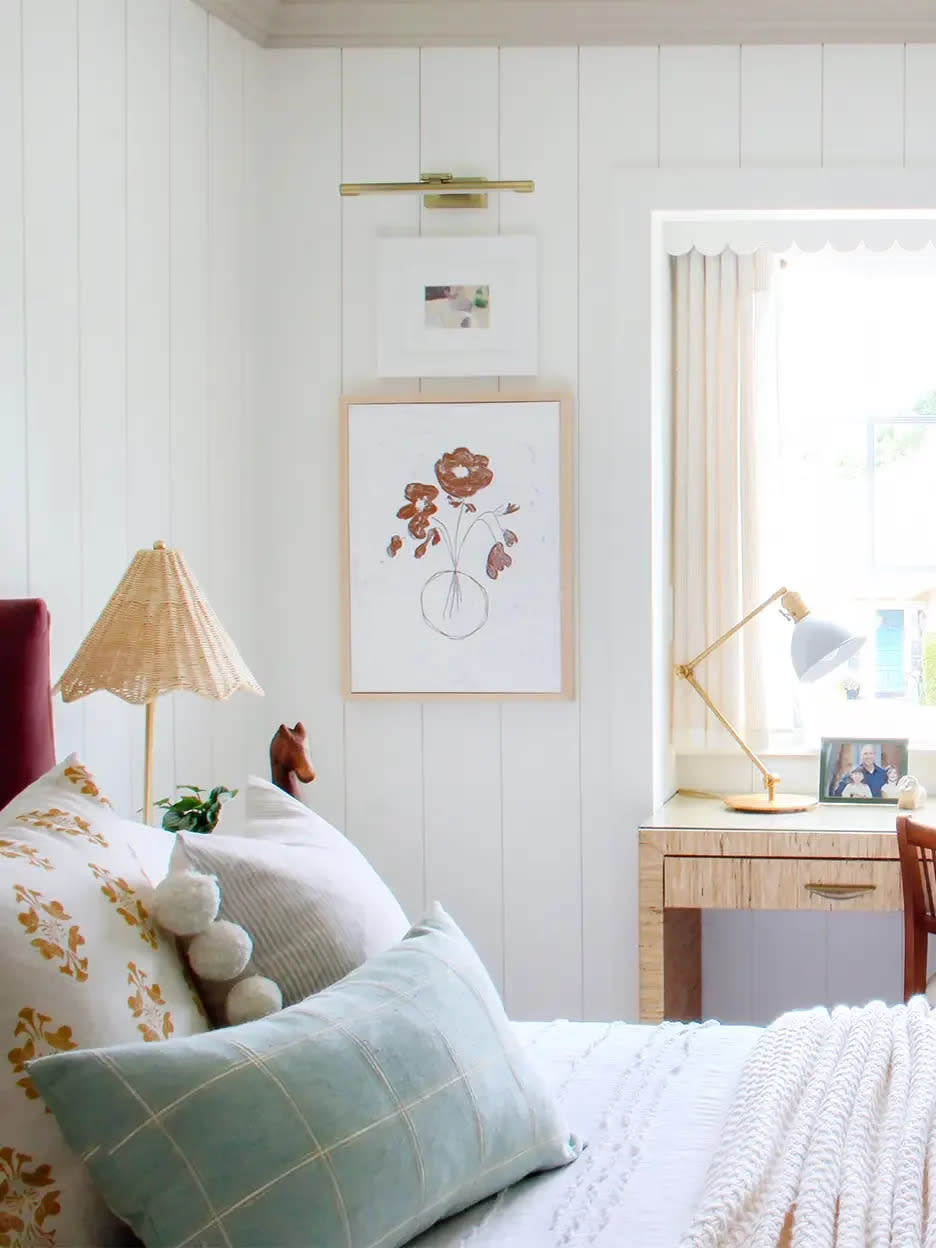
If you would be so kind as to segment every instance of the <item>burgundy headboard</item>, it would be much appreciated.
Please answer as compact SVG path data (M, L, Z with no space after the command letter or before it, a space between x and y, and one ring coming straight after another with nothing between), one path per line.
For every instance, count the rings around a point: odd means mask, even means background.
M0 600L0 809L30 783L52 767L55 759L50 680L49 638L50 618L47 606L41 599Z

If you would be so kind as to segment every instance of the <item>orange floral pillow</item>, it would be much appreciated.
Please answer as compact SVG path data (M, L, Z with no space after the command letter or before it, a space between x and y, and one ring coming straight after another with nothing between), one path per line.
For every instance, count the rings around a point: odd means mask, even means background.
M68 1148L52 1115L45 1109L25 1068L33 1057L72 1049L191 1035L208 1029L200 1004L189 986L173 940L163 935L151 920L147 899L166 868L173 841L169 833L118 818L88 771L72 755L0 811L0 946L3 950L3 972L0 978L0 1248L77 1248L126 1242L126 1232L98 1196L83 1165Z

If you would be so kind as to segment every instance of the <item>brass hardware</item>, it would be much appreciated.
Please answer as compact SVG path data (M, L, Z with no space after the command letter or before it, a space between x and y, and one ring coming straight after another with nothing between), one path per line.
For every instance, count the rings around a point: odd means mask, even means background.
M460 192L452 193L435 193L425 195L423 200L424 208L429 209L457 208L464 209L486 209L488 205L488 193Z
M812 894L818 897L829 900L852 900L869 894L875 890L877 886L873 883L867 884L838 884L808 883L804 886Z
M359 196L365 194L404 193L423 193L426 209L454 208L485 209L488 205L488 191L512 191L518 193L533 193L536 184L531 180L492 181L479 177L458 177L451 173L423 173L418 182L367 183L341 183L338 190L342 196Z

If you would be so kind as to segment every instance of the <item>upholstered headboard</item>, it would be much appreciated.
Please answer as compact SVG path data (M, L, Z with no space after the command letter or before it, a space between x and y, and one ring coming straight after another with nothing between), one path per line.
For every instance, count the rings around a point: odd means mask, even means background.
M50 681L49 637L50 619L48 608L42 599L0 600L0 808L55 763L55 756Z

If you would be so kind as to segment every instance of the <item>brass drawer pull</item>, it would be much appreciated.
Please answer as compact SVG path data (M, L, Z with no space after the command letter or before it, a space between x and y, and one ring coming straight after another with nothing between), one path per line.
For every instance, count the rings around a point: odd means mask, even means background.
M876 889L876 884L872 883L866 884L840 884L806 883L805 888L813 895L830 900L849 900L858 898L871 893Z

